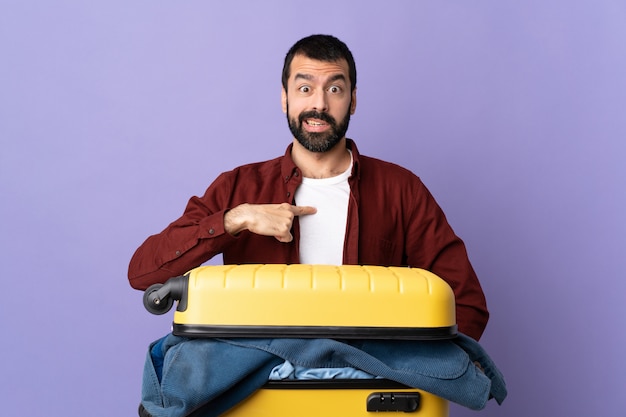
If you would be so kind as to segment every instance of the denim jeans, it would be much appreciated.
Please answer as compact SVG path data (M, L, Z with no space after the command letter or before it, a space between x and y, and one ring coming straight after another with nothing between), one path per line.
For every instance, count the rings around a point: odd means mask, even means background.
M180 417L211 401L211 416L219 415L250 395L267 381L272 369L287 360L296 365L312 368L336 367L351 367L416 388L424 390L474 410L482 409L492 396L500 404L507 394L503 376L478 342L462 334L453 340L435 341L374 340L341 341L329 339L193 339L178 337L170 334L152 344L148 353L144 369L142 393L142 404L153 417ZM482 370L473 363L478 361Z

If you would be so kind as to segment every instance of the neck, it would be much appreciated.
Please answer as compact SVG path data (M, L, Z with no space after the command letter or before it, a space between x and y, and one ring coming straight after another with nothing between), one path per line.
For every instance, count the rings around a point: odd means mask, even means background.
M339 142L330 150L326 152L312 152L305 148L296 140L294 140L291 155L293 160L297 167L301 170L304 177L316 179L334 177L344 172L349 167L351 159L348 151L346 147L346 139L344 138Z

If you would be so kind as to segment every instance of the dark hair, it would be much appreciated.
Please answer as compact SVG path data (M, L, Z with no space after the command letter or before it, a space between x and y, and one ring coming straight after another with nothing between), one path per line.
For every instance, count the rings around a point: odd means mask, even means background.
M348 65L352 92L356 86L356 67L353 56L346 44L334 36L328 35L311 35L300 40L294 44L288 52L285 58L282 74L282 84L284 89L287 90L287 82L290 75L290 66L294 56L301 54L311 59L327 62L336 62L345 59Z

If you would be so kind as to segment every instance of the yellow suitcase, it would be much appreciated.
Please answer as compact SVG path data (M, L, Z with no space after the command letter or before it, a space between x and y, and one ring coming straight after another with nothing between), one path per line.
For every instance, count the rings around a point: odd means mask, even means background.
M172 278L165 284L152 285L144 294L144 305L153 314L162 314L170 310L174 301L178 301L174 315L173 331L175 335L190 337L274 337L430 340L454 338L457 332L454 295L448 284L437 276L425 270L414 268L370 266L295 265L232 265L199 267L180 277ZM228 417L270 417L368 416L381 411L414 413L419 417L448 417L448 402L432 394L385 380L331 380L312 381L271 381L254 395L226 413Z
M356 380L343 382L339 380L324 380L316 384L305 381L271 382L248 399L222 415L229 417L371 417L381 412L401 412L418 417L447 417L449 413L449 404L447 400L424 391L406 387L386 380Z

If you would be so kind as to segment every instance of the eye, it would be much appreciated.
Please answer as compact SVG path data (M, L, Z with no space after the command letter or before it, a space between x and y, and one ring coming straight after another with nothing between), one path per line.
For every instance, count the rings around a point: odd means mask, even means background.
M309 86L308 85L304 85L300 87L299 88L298 90L303 93L309 93L311 90Z
M341 92L343 90L338 86L332 86L327 90L330 92L334 94L337 94Z

